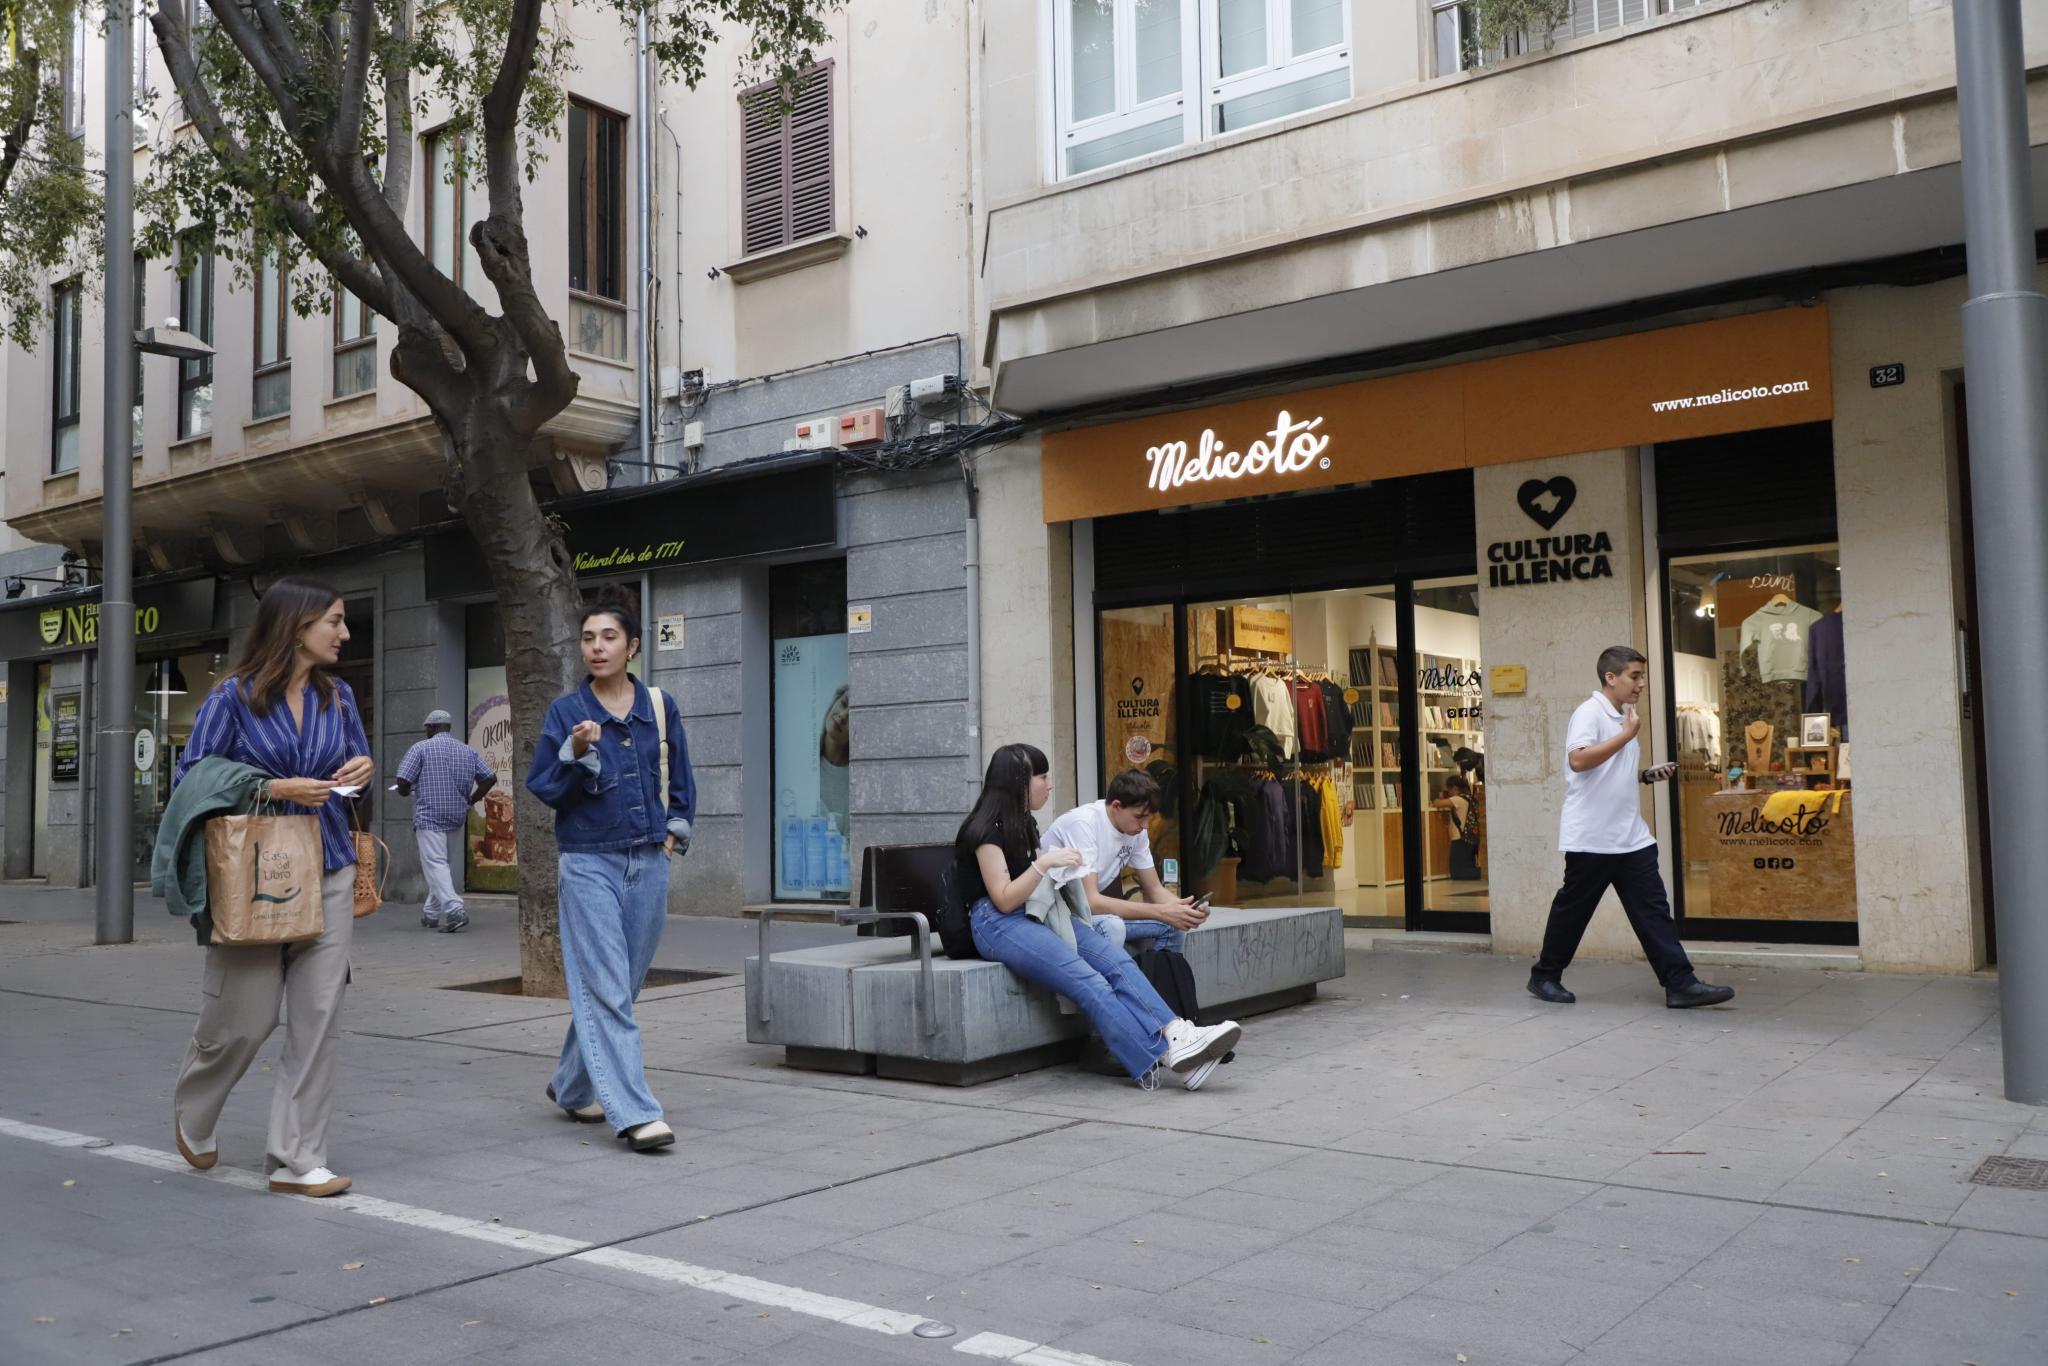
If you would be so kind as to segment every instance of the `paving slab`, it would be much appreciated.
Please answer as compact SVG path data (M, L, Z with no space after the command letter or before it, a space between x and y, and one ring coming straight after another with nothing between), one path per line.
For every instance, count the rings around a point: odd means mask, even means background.
M736 977L652 992L639 1009L652 1072L680 1141L661 1155L630 1154L601 1126L571 1125L540 1097L566 1022L561 1004L450 989L516 970L510 911L486 906L465 936L423 935L400 906L363 923L344 1021L331 1156L385 1215L247 1190L259 1171L277 1038L265 1047L221 1120L222 1168L199 1177L165 1156L171 1075L196 1015L198 953L145 916L139 944L93 948L90 896L0 887L0 942L0 1062L16 1100L0 1106L0 1362L127 1363L182 1353L205 1363L536 1362L597 1358L723 1363L934 1363L950 1349L789 1309L773 1287L953 1324L1134 1366L1422 1362L1892 1362L2048 1360L2048 1196L1967 1182L1984 1155L2048 1156L2048 1114L2001 1099L1995 982L1764 968L1725 974L1743 991L1732 1009L1673 1018L1636 964L1587 964L1573 974L1579 1007L1542 1008L1520 992L1528 963L1498 956L1358 953L1314 1004L1252 1021L1235 1062L1194 1095L1056 1068L969 1091L789 1070L775 1048L747 1045ZM657 964L729 972L752 948L752 925L671 918ZM742 1274L768 1290L696 1289L688 1267ZM445 1232L451 1217L527 1232L503 1244ZM561 1237L614 1246L622 1265L581 1260ZM789 925L789 942L847 943L843 929ZM76 1146L90 1137L130 1146L110 1156Z

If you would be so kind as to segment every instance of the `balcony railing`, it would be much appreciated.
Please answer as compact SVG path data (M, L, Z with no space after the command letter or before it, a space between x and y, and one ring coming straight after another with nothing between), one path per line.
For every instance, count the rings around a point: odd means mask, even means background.
M1548 45L1611 31L1699 6L1703 0L1571 0L1565 19L1546 38L1541 34L1517 33L1487 52L1478 47L1473 0L1432 0L1434 75L1449 75L1541 49Z

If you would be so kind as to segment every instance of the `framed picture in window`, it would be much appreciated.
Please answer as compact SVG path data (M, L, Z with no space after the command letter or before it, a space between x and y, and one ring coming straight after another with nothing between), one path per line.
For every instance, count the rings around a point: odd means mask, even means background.
M1803 714L1801 720L1801 744L1808 746L1826 746L1829 742L1829 733L1831 725L1831 714Z

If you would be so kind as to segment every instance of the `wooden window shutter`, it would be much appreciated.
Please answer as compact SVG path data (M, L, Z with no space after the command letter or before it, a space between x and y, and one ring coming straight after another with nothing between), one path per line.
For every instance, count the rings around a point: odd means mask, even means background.
M765 88L742 95L742 255L754 255L831 231L834 225L834 195L831 63L824 63L808 71L792 112L783 114L776 89Z
M790 241L799 241L830 232L834 226L834 195L832 71L828 64L811 69L788 121L790 128Z

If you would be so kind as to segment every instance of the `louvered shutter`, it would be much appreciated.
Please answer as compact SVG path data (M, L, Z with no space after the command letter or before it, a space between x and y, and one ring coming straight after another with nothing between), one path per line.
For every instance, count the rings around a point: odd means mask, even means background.
M773 87L742 95L742 255L753 255L832 231L834 224L832 65L826 62L807 71L792 112L785 115Z
M790 241L799 241L830 232L834 225L834 193L832 91L832 72L829 65L814 67L808 74L788 122L790 127Z
M788 122L781 116L775 92L771 89L744 97L742 127L742 254L749 255L779 247L788 240Z

